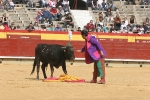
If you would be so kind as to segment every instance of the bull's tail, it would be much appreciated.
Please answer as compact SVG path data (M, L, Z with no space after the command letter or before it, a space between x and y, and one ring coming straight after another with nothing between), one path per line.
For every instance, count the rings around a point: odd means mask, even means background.
M36 64L36 60L34 58L33 68L30 75L32 75L34 73Z

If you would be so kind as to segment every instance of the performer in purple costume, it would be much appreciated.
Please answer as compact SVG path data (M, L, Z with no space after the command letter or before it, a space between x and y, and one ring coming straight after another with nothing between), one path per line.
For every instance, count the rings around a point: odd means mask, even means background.
M101 84L105 84L105 74L104 59L105 55L106 57L106 53L105 51L99 42L95 37L96 36L93 36L89 34L88 33L86 30L82 30L84 31L81 31L82 38L85 39L85 46L81 49L83 50L78 50L78 52L85 52L85 60L86 64L89 64L94 62L94 66L93 79L89 82L92 83L97 83L97 77L99 77L97 76L101 77L100 81L98 83ZM102 66L100 61L100 60L102 61Z

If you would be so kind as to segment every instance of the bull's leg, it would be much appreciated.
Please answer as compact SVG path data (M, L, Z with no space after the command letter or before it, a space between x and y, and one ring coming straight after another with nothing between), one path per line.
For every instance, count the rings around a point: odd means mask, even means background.
M48 63L42 63L42 66L41 66L44 78L46 79L47 78L45 70L46 66L47 68Z
M51 76L50 75L51 79L53 77L54 69L53 64L50 64Z
M65 61L62 65L62 69L65 74L67 74L66 65Z
M36 59L37 63L37 79L39 79L39 75L40 65L40 60L38 59Z

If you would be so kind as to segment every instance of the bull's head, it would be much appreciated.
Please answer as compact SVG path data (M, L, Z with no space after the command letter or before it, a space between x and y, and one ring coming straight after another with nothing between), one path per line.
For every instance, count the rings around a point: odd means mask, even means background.
M72 43L67 43L66 46L62 47L64 50L66 59L70 61L71 61L71 66L73 63L75 58L74 53L74 49L72 45L70 44Z

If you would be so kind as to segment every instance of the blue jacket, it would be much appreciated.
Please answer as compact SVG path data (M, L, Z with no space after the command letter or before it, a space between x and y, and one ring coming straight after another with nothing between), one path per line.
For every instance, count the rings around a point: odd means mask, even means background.
M42 18L48 18L50 21L52 18L52 14L48 11L44 11L43 10L42 15L43 13Z

